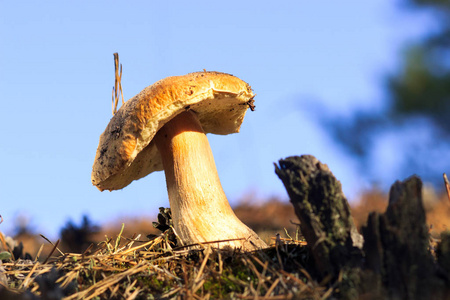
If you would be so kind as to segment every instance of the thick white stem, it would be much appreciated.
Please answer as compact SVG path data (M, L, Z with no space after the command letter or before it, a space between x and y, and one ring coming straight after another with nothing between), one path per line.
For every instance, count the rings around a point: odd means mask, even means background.
M156 135L155 141L161 155L164 167L169 198L175 229L184 243L198 243L221 240L234 239L243 239L236 241L221 243L214 245L222 248L226 246L240 247L246 250L252 250L268 246L250 229L237 218L230 206L222 188L208 140L195 114L190 111L186 111L177 116L164 126Z

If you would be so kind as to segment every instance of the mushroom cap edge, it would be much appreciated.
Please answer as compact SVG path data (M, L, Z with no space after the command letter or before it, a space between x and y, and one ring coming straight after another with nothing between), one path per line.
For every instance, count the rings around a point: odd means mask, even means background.
M163 170L161 158L155 144L152 140L158 130L178 114L186 110L192 110L197 114L205 133L222 134L238 133L248 107L252 107L254 95L251 88L247 83L232 75L218 72L196 72L180 76L167 77L146 88L125 103L111 119L105 130L101 135L94 162L91 177L92 183L100 190L116 190L124 188L133 181L141 178L155 171Z

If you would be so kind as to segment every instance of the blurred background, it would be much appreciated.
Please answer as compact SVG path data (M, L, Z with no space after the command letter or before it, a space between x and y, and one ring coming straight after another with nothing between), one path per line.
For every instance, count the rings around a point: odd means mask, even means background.
M289 205L286 192L274 172L273 163L286 156L311 154L327 164L342 184L344 191L354 208L378 198L372 206L383 210L391 183L417 173L426 183L427 199L436 203L442 199L443 185L442 174L450 171L450 3L442 0L294 1L134 1L127 4L117 1L0 1L0 89L1 93L0 144L0 213L3 218L0 231L13 235L25 231L44 234L50 238L57 239L62 228L104 225L120 229L121 222L150 221L148 216L156 216L159 206L169 206L163 172L153 173L120 191L100 192L90 183L90 174L99 138L111 117L111 93L114 80L113 52L118 52L123 66L122 86L126 100L161 78L205 69L231 73L250 83L256 94L256 112L248 112L240 133L227 136L209 136L222 184L232 206L247 213L258 207L260 221L276 215L288 220L286 211L266 208L277 202L281 208Z

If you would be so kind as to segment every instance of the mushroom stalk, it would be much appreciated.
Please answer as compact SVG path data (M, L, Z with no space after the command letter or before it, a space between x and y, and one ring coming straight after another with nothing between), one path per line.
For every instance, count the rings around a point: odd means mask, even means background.
M221 185L210 146L207 138L194 112L187 111L178 115L162 127L155 136L155 143L161 155L165 173L170 205L175 229L177 233L183 241L188 244L231 239L242 239L233 241L219 243L218 247L222 248L226 246L237 247L249 251L268 246L249 228L237 218L230 206Z

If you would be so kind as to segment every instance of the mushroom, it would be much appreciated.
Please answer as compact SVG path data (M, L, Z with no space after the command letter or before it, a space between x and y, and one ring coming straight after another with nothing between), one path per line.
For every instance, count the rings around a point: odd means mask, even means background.
M224 135L238 132L246 112L249 107L253 110L254 95L249 85L235 76L223 73L206 71L165 78L146 88L133 98L126 102L113 117L100 138L92 173L92 183L100 190L118 190L154 171L164 170L175 232L185 244L191 244L218 241L217 246L221 248L225 247L240 248L247 252L268 246L249 228L238 219L231 208L222 188L206 133L211 133Z

